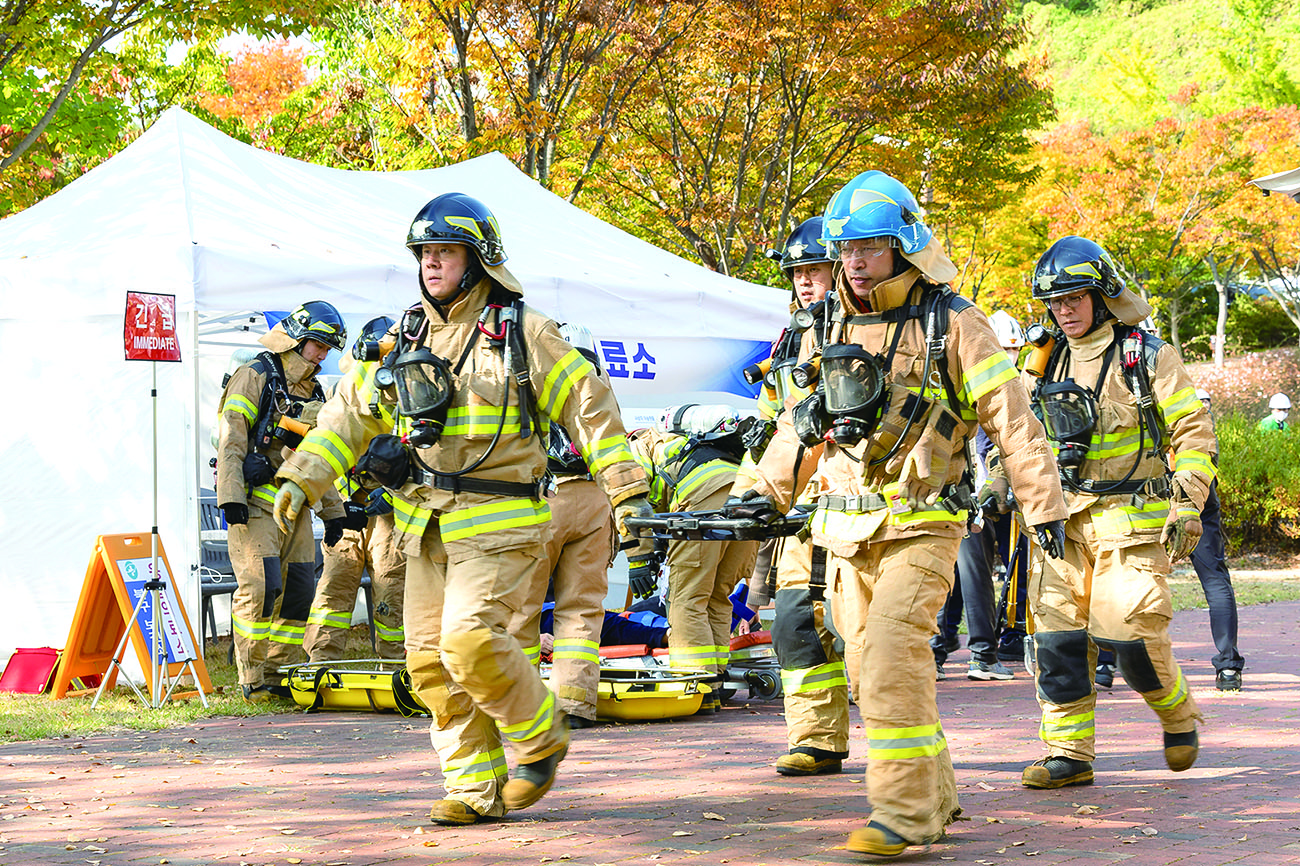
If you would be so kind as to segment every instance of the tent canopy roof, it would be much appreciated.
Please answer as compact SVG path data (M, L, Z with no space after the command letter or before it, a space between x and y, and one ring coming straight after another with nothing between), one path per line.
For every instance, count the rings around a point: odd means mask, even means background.
M1273 192L1282 192L1300 203L1300 168L1298 168L1269 175L1249 182L1258 187L1267 195Z

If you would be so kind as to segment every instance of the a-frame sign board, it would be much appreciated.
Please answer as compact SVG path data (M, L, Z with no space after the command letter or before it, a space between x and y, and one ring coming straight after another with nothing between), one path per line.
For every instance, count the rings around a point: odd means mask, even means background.
M70 632L53 681L52 698L91 693L95 690L69 690L74 679L97 674L105 678L104 688L113 688L119 666L114 664L115 652L128 628L128 620L136 613L135 621L130 623L131 639L151 696L155 693L154 677L164 669L151 658L153 620L152 598L159 598L161 630L165 649L167 678L174 679L190 667L205 695L213 691L202 655L196 651L193 631L174 584L160 538L158 544L158 562L165 589L152 596L143 588L150 576L153 563L150 533L99 536L86 575ZM188 697L199 693L184 692L171 697Z

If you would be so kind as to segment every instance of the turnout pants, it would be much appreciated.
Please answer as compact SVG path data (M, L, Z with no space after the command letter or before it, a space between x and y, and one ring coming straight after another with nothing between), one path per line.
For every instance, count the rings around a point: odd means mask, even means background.
M851 558L837 558L842 582L852 585L847 589L842 621L837 619L850 654L860 641L861 659L857 673L860 715L868 740L867 790L873 808L871 817L916 845L935 841L959 812L954 771L937 709L933 656L929 643L936 617L951 588L959 539L927 535L861 546Z
M1165 733L1181 733L1193 730L1200 717L1190 689L1173 655L1168 629L1173 606L1167 580L1171 565L1162 544L1144 541L1126 547L1100 546L1095 528L1094 509L1071 516L1068 522L1064 561L1044 557L1041 569L1031 576L1030 597L1036 626L1037 690L1042 716L1040 735L1050 754L1091 762L1095 757L1095 689L1093 678L1099 644L1115 652L1126 683L1142 697L1157 716Z
M848 757L848 685L844 660L835 647L835 636L826 626L826 568L827 552L817 551L820 587L810 588L815 553L813 543L787 538L779 558L775 619L772 630L773 644L780 665L789 745L792 752L799 748L814 748Z
M463 802L483 815L499 817L506 813L500 792L508 776L503 741L509 741L518 764L536 762L562 749L568 742L568 729L553 697L522 648L538 644L536 613L527 618L533 625L513 630L510 622L533 603L547 579L541 535L536 544L515 549L483 551L472 558L449 562L435 522L431 521L420 545L420 555L408 557L404 616L408 667L415 690L432 715L430 735L441 764L447 797Z
M404 556L398 551L393 514L371 516L365 531L347 530L338 545L323 548L324 567L312 604L304 638L304 648L313 663L343 659L348 632L364 572L369 570L373 597L376 646L379 657L387 659L404 658L404 634L402 620L406 565Z
M734 540L722 541L677 540L670 542L667 560L669 575L667 615L669 623L669 660L673 667L707 671L722 677L729 661L732 606L729 595L735 585L749 576L752 571L759 542ZM699 502L690 503L691 510L719 510L730 492L724 486Z
M611 503L594 481L577 478L560 482L550 499L552 539L545 546L546 559L554 594L554 640L552 654L551 685L561 710L595 721L599 671L599 645L604 616L604 599L608 591L607 572L614 555L615 533Z
M267 682L266 673L274 673L280 666L300 661L302 641L315 584L315 545L311 530L311 514L304 509L289 535L282 533L269 512L254 505L249 510L249 523L228 527L228 552L236 573L237 587L232 599L232 628L236 663L240 685L258 686Z

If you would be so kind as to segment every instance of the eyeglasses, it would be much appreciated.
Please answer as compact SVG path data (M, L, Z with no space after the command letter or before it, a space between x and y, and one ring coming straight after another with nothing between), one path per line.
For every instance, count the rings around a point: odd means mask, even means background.
M839 256L841 260L863 259L878 258L890 249L891 245L879 246L865 244L843 245L839 248Z
M463 256L465 248L461 245L431 244L424 244L421 248L421 261L440 261L444 262L454 260L458 257Z
M1046 300L1047 307L1053 312L1060 312L1065 309L1075 310L1088 296L1087 292L1066 296L1050 298Z

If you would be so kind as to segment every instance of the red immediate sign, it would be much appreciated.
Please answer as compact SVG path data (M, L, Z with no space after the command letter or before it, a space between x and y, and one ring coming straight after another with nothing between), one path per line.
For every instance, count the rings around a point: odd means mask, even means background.
M176 331L176 304L175 295L127 292L124 333L126 360L164 361L181 362L180 346Z

